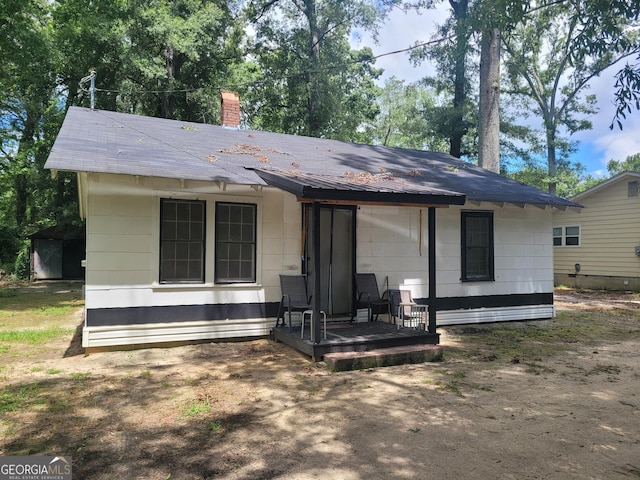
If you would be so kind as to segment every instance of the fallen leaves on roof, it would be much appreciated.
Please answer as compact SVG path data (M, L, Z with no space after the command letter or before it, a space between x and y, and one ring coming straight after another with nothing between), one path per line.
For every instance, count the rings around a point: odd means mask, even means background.
M355 184L360 184L364 185L376 183L383 181L399 181L392 173L384 173L374 174L367 172L362 172L356 173L350 172L346 172L342 175L350 181Z
M289 155L288 153L269 148L265 148L255 145L237 143L233 145L237 148L223 148L220 152L222 153L244 155L249 155L257 158L260 163L267 164L272 163L266 153L274 153L284 155Z

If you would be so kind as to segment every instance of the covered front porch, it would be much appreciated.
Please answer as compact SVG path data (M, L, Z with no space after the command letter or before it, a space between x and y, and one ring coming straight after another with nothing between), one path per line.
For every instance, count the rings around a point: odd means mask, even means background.
M436 331L436 210L454 205L463 205L467 199L464 194L432 186L416 186L390 178L373 175L363 179L356 179L303 173L296 171L287 171L256 169L256 173L269 185L295 195L298 201L306 206L303 212L302 229L302 274L307 276L308 284L307 298L311 301L302 309L311 313L310 324L301 339L299 326L275 326L273 332L274 340L281 341L318 361L327 354L342 352L369 352L377 349L439 344L439 335ZM428 295L424 307L426 321L420 329L399 328L395 322L375 321L347 323L339 322L328 324L326 339L323 333L322 321L318 321L325 309L328 315L342 312L331 312L321 302L327 298L328 291L350 291L351 278L362 272L358 267L357 232L355 215L360 206L411 207L419 209L419 222L418 255L422 258L422 208L427 209L426 266L425 270L428 287ZM321 221L321 210L328 207L352 208L352 225L346 237L334 242L335 231L345 232L349 227L348 222L338 228L331 223ZM341 262L323 261L323 253L335 251L334 245L352 245ZM334 273L330 269L335 265L339 266L345 281L341 286L327 288L327 278L332 279ZM323 243L323 237L329 230L333 236ZM328 263L330 271L327 276L323 270ZM354 299L352 311L360 307ZM354 287L351 293L356 296ZM390 288L399 288L394 284Z

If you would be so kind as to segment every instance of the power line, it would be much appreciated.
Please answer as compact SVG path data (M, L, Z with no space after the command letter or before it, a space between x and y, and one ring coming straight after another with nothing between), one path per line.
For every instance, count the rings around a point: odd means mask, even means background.
M369 56L356 60L340 64L330 65L316 69L289 74L262 80L256 80L249 82L223 85L214 88L248 87L261 85L265 83L305 76L314 73L318 73L343 68L350 65L369 62L383 57L407 52L439 43L449 39L452 37L443 37L438 39L414 45L406 48L388 52L373 56ZM132 94L152 94L175 93L190 93L204 90L204 87L190 88L170 90L119 90L95 88L94 91L115 94L123 93ZM91 92L84 85L86 77L82 79L80 86L81 90L87 93Z

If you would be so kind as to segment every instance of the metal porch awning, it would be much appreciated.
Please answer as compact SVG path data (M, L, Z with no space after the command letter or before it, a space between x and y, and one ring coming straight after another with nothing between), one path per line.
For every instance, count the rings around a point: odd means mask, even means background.
M444 189L432 184L426 178L423 182L411 181L410 177L402 177L395 174L385 173L372 174L367 172L347 173L339 176L307 173L294 170L279 170L253 169L258 176L268 185L278 188L294 195L302 202L309 202L318 201L324 203L370 204L381 205L434 206L463 205L466 201L466 195L462 193Z

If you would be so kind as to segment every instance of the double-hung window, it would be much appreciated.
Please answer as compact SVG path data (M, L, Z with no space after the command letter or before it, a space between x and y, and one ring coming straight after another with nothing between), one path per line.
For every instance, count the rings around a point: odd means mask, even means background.
M494 280L494 244L493 221L493 212L487 211L471 211L469 212L462 212L461 219L461 233L462 281L490 281Z
M553 246L580 246L580 225L573 225L571 226L561 226L553 228Z
M217 202L215 216L215 283L251 283L256 281L256 214L257 208L255 204L249 204Z
M160 283L204 283L205 247L205 201L161 199L160 246Z

